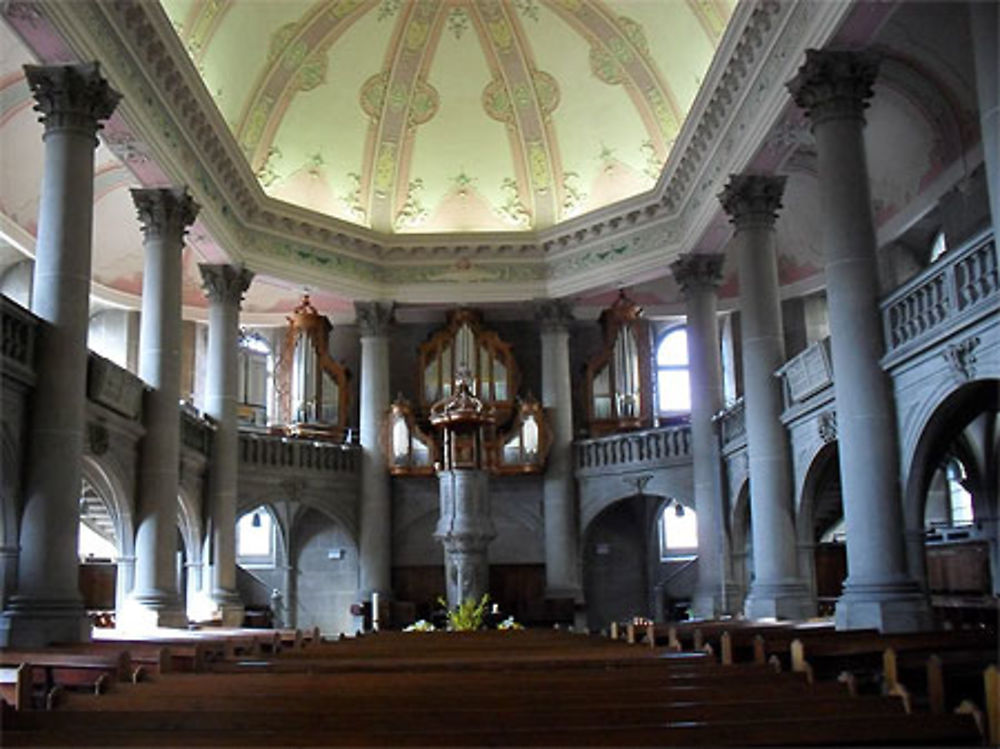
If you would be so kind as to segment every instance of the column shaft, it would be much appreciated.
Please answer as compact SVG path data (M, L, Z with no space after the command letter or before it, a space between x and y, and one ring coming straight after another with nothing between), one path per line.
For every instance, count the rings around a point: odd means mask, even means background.
M878 628L888 632L915 629L931 624L926 603L907 571L900 495L896 417L891 382L879 363L884 350L877 284L876 244L863 139L863 110L876 75L877 59L862 53L809 51L806 63L789 86L798 104L806 109L811 120L818 154L822 235L825 253L841 481L847 540L848 576L836 613L838 628Z
M1000 236L1000 155L1000 10L995 2L969 2L971 32L972 32L981 136L983 148L992 223L994 236Z
M180 448L180 374L182 269L181 264L184 232L197 213L197 207L184 190L150 189L131 191L143 225L145 258L139 350L139 376L152 388L144 398L143 417L146 432L141 442L137 510L135 585L130 603L120 614L120 623L127 626L183 626L187 620L180 608L176 563L177 512Z
M694 615L699 618L713 618L729 610L726 591L733 587L725 584L728 577L727 549L721 500L718 444L711 418L722 408L723 394L718 327L716 286L720 282L723 257L719 255L684 255L672 264L673 275L684 290L687 308L687 338L691 401L690 420L693 458L694 494L698 525L698 581L693 602Z
M737 228L741 298L742 358L744 369L746 429L749 470L751 517L755 576L746 603L746 614L751 617L803 618L811 613L808 591L798 574L793 505L793 490L788 435L779 418L783 407L779 382L774 373L785 360L773 226L784 186L784 178L744 175L733 177L721 197Z
M393 314L393 305L375 302L355 305L361 338L360 437L362 449L360 527L360 593L362 600L369 600L372 593L391 595L391 523L392 519L391 486L384 449L380 440L380 431L390 404L389 363L390 328Z
M40 198L32 304L33 312L48 323L38 338L35 365L38 376L34 394L27 452L16 594L9 601L0 628L0 646L37 647L56 640L69 642L89 639L90 630L78 589L77 541L86 396L87 348L86 344L89 313L95 136L101 121L111 115L120 97L101 77L96 63L71 66L24 66L44 126L45 159Z
M548 417L553 440L549 453L543 486L546 581L546 597L579 599L582 594L579 572L577 523L572 455L573 443L572 400L569 353L569 325L572 319L568 305L561 301L538 303L536 315L541 324L542 403Z
M221 615L225 626L238 626L242 621L243 607L236 589L235 543L238 467L238 436L237 414L239 309L242 296L252 280L252 274L246 270L224 265L200 265L205 287L210 300L205 399L205 411L216 421L208 497L209 534L206 539L207 547L203 557L209 568L209 596Z

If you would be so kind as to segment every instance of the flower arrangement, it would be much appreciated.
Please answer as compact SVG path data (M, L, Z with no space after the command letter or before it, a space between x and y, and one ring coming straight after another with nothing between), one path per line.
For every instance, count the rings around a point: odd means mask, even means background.
M513 616L508 616L507 618L497 624L497 629L505 631L516 630L523 630L524 626L514 620Z
M448 631L475 631L481 628L489 600L489 594L484 594L478 602L471 598L466 600L453 609L447 610L448 622ZM437 602L447 609L447 602L440 596Z
M404 628L403 632L432 632L436 630L434 624L423 619L421 619Z

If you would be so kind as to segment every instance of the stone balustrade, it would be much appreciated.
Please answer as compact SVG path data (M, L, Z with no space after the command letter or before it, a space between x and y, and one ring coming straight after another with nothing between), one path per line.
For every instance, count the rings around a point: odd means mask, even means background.
M239 434L239 463L241 468L276 469L288 469L312 471L330 471L353 473L360 469L360 447L356 445L319 441L313 439L245 432Z
M833 371L831 362L830 339L828 337L811 345L788 361L775 374L782 378L784 401L785 410L802 403L829 387L833 385Z
M926 270L891 294L881 304L887 356L891 358L921 348L949 329L969 319L995 308L1000 298L1000 281L995 237L988 232L975 238L962 248L950 251Z
M34 376L34 356L35 342L39 321L32 313L5 297L0 295L0 327L2 327L2 339L0 339L0 362L5 373L32 381Z
M690 425L684 424L613 435L593 439L579 440L574 443L576 472L579 476L617 468L625 470L691 461L691 444Z
M722 446L725 448L745 443L746 439L746 429L744 399L740 397L713 417L713 421L717 426L720 434Z

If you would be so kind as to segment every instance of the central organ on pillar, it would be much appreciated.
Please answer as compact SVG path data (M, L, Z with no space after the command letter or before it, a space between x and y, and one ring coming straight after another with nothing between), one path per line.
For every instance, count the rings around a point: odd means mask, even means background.
M416 408L400 394L391 406L383 434L389 470L393 475L429 475L434 473L435 465L443 463L442 444L431 435L429 423L434 405L458 394L461 381L470 395L489 408L493 416L482 432L482 469L494 474L542 473L552 438L541 403L529 394L519 398L520 371L510 345L501 339L497 333L484 327L479 312L462 307L448 313L446 324L419 347L418 355L419 389Z

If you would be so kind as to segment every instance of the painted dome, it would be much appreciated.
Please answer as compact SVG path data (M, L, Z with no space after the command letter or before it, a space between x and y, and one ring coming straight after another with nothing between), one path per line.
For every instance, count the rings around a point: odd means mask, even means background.
M537 230L653 188L733 10L730 0L285 0L161 0L166 12L266 195L386 234Z

